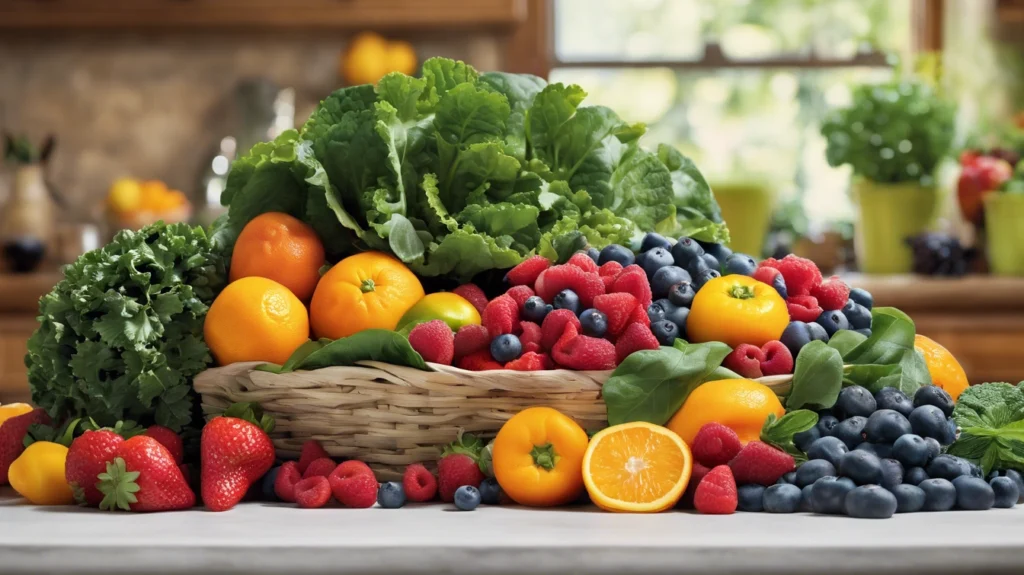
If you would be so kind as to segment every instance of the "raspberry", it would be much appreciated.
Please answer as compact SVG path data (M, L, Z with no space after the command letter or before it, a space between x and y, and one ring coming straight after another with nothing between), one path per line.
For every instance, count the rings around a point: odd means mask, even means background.
M596 371L613 369L616 365L616 354L615 347L609 340L579 335L575 325L566 325L565 331L552 350L552 357L557 364L570 369L582 371Z
M850 291L850 287L837 276L831 276L829 279L812 288L811 293L818 301L823 310L828 311L841 310L849 298Z
M550 360L546 354L531 351L524 353L518 358L505 364L505 369L521 371L535 371L548 369Z
M609 261L599 266L598 271L599 275L603 277L609 277L616 278L623 269L623 266L618 261Z
M506 291L506 295L510 296L516 303L521 314L521 312L524 304L527 299L535 294L531 287L524 285L516 286L510 288Z
M601 279L605 287L605 293L611 291L613 285L616 279L616 276L601 276Z
M435 497L437 490L437 481L433 474L420 463L416 463L408 465L403 476L403 489L408 500L412 502L426 502L431 500Z
M524 353L530 351L537 351L541 349L542 335L542 328L536 323L523 320L520 324L521 334L519 338L523 347Z
M650 284L647 277L642 268L634 264L625 269L616 279L611 288L610 292L628 293L634 296L645 308L651 304L652 300L652 292Z
M684 508L692 508L694 501L694 495L697 488L702 479L710 472L710 469L695 460L692 464L691 475L686 489L677 506Z
M711 468L727 464L742 450L742 444L736 432L723 424L712 422L702 426L694 438L691 449L694 459L703 465Z
M781 260L777 261L776 265L771 267L777 267L784 277L789 296L809 295L813 287L819 285L822 281L821 273L815 264L810 260L790 254Z
M309 439L303 443L301 448L300 457L297 463L297 468L300 475L304 473L308 466L315 460L322 458L329 458L330 456L317 440Z
M326 476L317 475L303 479L294 486L294 495L295 501L300 508L320 508L326 505L330 500L332 493L330 483Z
M463 358L479 351L488 349L490 342L490 337L487 328L478 324L472 324L461 327L454 337L453 344L453 360L457 362Z
M520 305L509 295L501 295L489 302L482 315L482 323L488 330L491 339L500 335L513 333L518 326Z
M525 260L511 269L505 276L505 280L508 284L513 286L520 285L533 285L537 280L539 275L551 266L551 261L542 256L536 255ZM544 300L550 301L548 297Z
M577 252L568 260L567 264L578 267L584 271L590 273L598 273L599 269L595 261L584 252Z
M607 316L608 333L614 336L621 334L626 327L633 312L640 302L632 295L628 293L611 293L598 296L594 299L593 306Z
M616 356L616 363L621 363L624 359L635 351L644 350L655 350L659 348L659 343L651 331L650 328L640 323L631 323L617 340L615 344Z
M458 363L458 367L465 370L474 371L482 371L504 369L501 364L493 360L489 349L484 349L463 357Z
M590 308L595 297L605 293L605 285L599 274L586 272L576 266L566 265L557 265L546 270L538 277L534 287L537 295L547 302L553 301L555 295L565 289L572 289L580 299L582 309Z
M565 331L566 326L569 324L573 325L578 331L581 326L579 319L572 311L565 309L559 309L548 313L542 324L542 337L541 344L543 349L549 350L554 346Z
M765 266L765 262L762 262L761 266L756 269L752 277L756 280L766 284L772 287L785 299L789 295L786 287L785 280L781 273L774 267Z
M823 310L818 304L817 299L812 296L806 295L801 296L791 296L786 300L791 322L792 321L815 322Z
M336 468L337 464L331 459L327 457L317 459L310 463L302 475L302 478L305 479L316 476L326 477Z
M484 477L477 462L472 458L463 454L452 454L444 457L438 462L438 478L439 492L441 500L448 503L454 501L455 492L460 486L469 485L478 488Z
M340 463L331 473L328 478L333 495L342 505L352 508L365 508L372 507L376 502L378 483L371 469L363 462L352 460Z
M769 341L760 348L765 358L761 363L760 369L764 376L783 375L793 373L794 363L794 359L791 353L787 347L779 341Z
M451 366L454 355L454 337L450 327L441 319L429 321L415 326L408 335L409 344L422 356L425 361Z
M750 441L740 451L728 464L739 484L754 483L766 486L772 485L783 475L795 469L795 462L791 455L760 441Z
M650 327L651 321L646 309L648 307L639 302L631 314L628 322L629 324L638 323L643 325L646 327Z
M733 514L738 506L738 497L736 481L730 468L726 465L719 465L711 470L699 483L694 494L694 506L701 514Z
M723 366L746 378L755 379L763 376L761 368L761 364L765 359L765 355L761 349L751 344L739 344L723 361Z
M476 308L478 312L482 314L488 302L488 299L483 290L473 283L469 283L458 286L452 292L462 297L468 301Z
M295 485L302 480L302 475L299 471L298 464L293 461L288 461L281 466L275 479L274 486L274 491L278 498L286 502L295 502Z

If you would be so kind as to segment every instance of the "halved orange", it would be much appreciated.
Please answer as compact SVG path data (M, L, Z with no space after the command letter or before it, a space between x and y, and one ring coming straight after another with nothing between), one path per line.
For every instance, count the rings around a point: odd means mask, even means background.
M608 511L642 513L662 511L674 507L687 487L692 472L692 457L689 447L676 433L666 428L645 422L633 422L609 427L599 432L591 439L583 460L584 483L592 501L601 508Z

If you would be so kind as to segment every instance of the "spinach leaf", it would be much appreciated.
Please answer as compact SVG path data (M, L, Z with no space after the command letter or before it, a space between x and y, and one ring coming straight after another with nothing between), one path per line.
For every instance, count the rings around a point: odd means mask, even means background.
M898 365L849 365L844 370L843 385L858 385L866 388L872 393L876 393L884 387L891 387L900 388L900 381L902 377L902 367Z
M798 462L807 460L805 454L796 447L793 441L794 435L808 430L816 425L818 420L818 415L811 410L798 409L785 414L781 419L770 413L763 426L760 436L761 441L775 446L792 455Z
M843 377L843 361L838 351L819 341L812 341L801 349L796 361L791 390L786 401L787 410L799 409L803 407L828 408L833 406L842 387Z
M602 392L608 411L608 422L612 425L635 421L645 421L658 425L664 425L682 405L690 393L720 367L722 360L732 351L726 344L717 342L690 344L681 349L674 347L662 347L657 350L643 350L630 355L619 365L605 384Z
M310 370L335 366L350 366L359 361L369 360L410 367L423 370L430 370L423 359L411 346L405 337L394 331L377 329L363 330L353 335L326 343L314 342L301 347L296 353L309 351L302 359L291 357L285 365L292 364L294 370ZM321 345L320 349L313 349L313 343Z
M838 351L845 357L848 353L866 340L867 336L851 330L839 330L832 337L827 344Z
M993 469L1014 469L1024 472L1024 389L1007 383L987 383L970 387L959 396L952 416L961 430L961 435L954 444L949 447L948 452L976 462L982 467L983 474L987 475Z
M920 386L931 384L931 378L923 358L914 346L916 328L913 321L903 312L894 308L883 307L872 310L872 335L842 355L845 363L860 365L896 365L900 367L899 378L895 379L896 372L884 374L888 377L881 386L875 384L877 388L888 386L896 387L911 397Z

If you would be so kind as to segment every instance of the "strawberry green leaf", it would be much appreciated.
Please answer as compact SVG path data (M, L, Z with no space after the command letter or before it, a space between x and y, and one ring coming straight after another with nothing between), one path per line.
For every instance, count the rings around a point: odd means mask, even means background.
M122 458L118 457L107 463L106 472L98 474L97 488L104 496L100 504L100 510L118 510L131 511L131 504L138 502L136 495L140 488L136 481L141 473L127 470L125 462Z

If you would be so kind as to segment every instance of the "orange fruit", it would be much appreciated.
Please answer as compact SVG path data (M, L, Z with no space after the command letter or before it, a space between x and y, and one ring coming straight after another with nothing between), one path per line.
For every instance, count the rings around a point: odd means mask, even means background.
M309 322L306 309L301 301L286 287L272 280L260 277L246 277L230 283L218 296L210 307L204 323L204 337L217 363L223 365L236 362L259 361L283 364L296 349L309 339Z
M285 286L302 301L309 301L320 278L319 270L324 264L324 247L312 228L294 217L281 212L269 212L260 215L248 222L239 235L232 253L230 272L230 281L246 277L256 276L271 279Z
M602 509L621 512L658 512L674 507L687 487L692 471L692 457L689 447L677 434L668 429L645 422L633 422L609 427L599 432L591 439L583 459L583 473L584 483L592 501Z
M952 354L940 344L925 336L918 334L915 338L915 347L923 356L933 384L945 390L956 401L961 393L970 385L964 369Z
M310 313L313 332L319 337L336 339L348 336L367 329L395 330L401 317L424 296L424 290L417 276L397 259L381 252L364 252L344 259L330 269L318 283L311 302Z
M759 439L762 427L769 414L774 414L780 418L785 414L785 410L776 394L766 386L750 379L727 379L704 383L691 392L683 405L668 423L667 427L678 434L687 444L691 444L700 428L707 423L716 422L735 430L743 444Z

